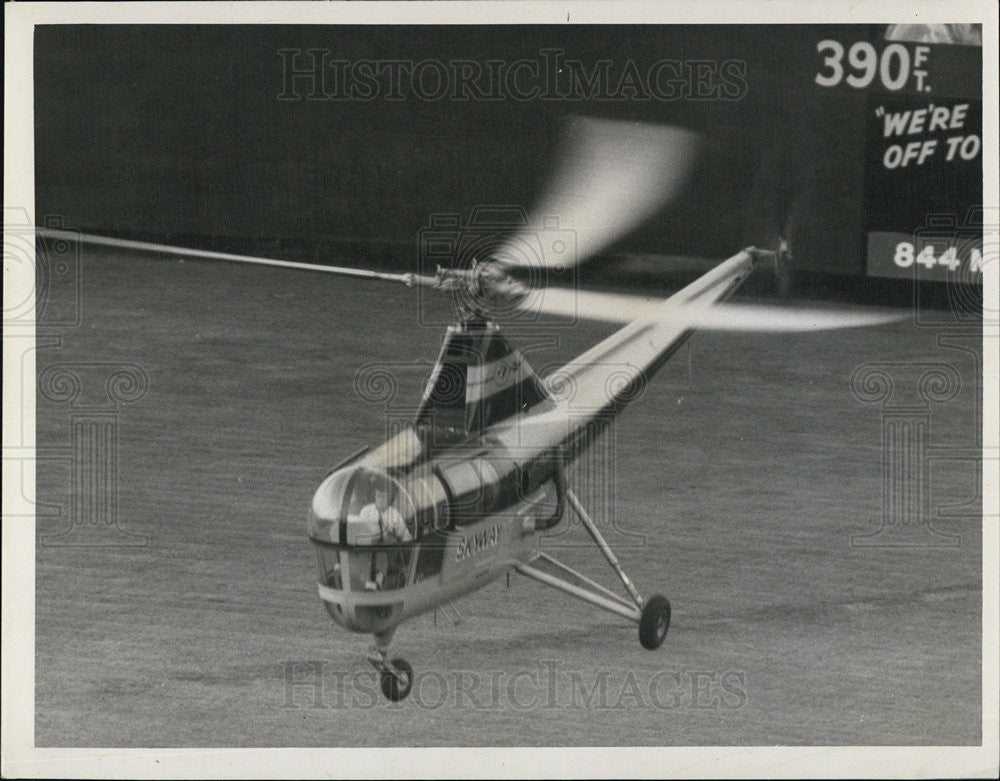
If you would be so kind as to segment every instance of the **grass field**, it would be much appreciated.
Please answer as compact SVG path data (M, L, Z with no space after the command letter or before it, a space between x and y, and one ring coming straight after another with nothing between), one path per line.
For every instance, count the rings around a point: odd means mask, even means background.
M365 365L382 361L400 377L392 415L404 414L439 346L443 329L419 323L448 313L446 301L422 304L412 290L266 269L162 260L85 249L82 266L82 322L37 352L39 373L56 364L74 364L84 386L76 404L39 395L37 444L54 456L38 466L38 500L47 504L37 523L35 729L39 746L700 745L978 744L981 740L981 529L976 466L941 455L928 466L927 510L935 527L881 528L884 408L852 395L850 377L862 363L894 364L895 403L929 416L931 448L976 448L978 383L973 355L938 343L942 330L905 322L880 328L796 335L698 334L655 379L596 450L612 478L578 488L593 504L626 570L644 593L663 591L673 601L673 622L665 645L656 653L641 649L634 626L514 575L459 602L461 624L421 617L397 631L394 648L418 673L411 699L395 706L381 699L364 656L370 638L331 628L315 590L315 560L305 535L305 512L315 487L334 463L384 436L386 407L357 395L354 375ZM102 423L118 453L114 507L121 530L72 525L90 487L73 479L70 455L87 421ZM610 331L607 327L585 324L559 330L559 344L528 352L539 369L570 359ZM614 586L609 570L579 528L552 541L566 560ZM149 386L141 397L114 410L103 396L105 377L127 363L139 367ZM918 379L931 363L950 365L962 382L952 397L919 410Z

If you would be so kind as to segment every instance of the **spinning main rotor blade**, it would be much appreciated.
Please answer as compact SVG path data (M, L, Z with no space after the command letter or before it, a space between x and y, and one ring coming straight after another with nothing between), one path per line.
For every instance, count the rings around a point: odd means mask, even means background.
M575 116L567 124L562 151L553 180L532 212L527 226L515 232L495 253L495 259L512 267L548 268L574 266L603 249L637 226L678 195L695 162L699 138L695 132L676 127Z
M48 228L36 228L37 235L44 238L65 240L136 251L141 251L187 259L200 259L312 271L365 279L399 282L409 287L416 285L438 286L438 278L408 273L400 274L386 273L356 268L332 266L234 254L107 237Z
M681 302L669 308L664 307L665 300L618 294L555 288L548 288L524 299L518 308L526 311L565 317L573 317L621 324L637 320L662 321L675 320L683 325L702 330L716 330L742 332L795 332L871 326L904 320L908 314L881 310L792 308L780 306L723 303L711 305Z

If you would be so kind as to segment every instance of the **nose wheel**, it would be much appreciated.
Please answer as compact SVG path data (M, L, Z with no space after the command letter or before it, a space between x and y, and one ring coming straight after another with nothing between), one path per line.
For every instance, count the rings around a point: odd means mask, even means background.
M388 659L385 651L376 647L369 651L368 660L379 673L381 690L386 698L394 702L402 701L407 697L412 689L413 679L413 668L406 660L399 658Z
M389 664L387 669L381 671L381 688L384 695L393 702L397 702L406 698L412 689L413 673L411 665L402 658L395 658Z

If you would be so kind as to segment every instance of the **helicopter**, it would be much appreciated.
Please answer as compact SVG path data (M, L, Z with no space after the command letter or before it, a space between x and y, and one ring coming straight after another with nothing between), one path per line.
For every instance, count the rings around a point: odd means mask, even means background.
M397 274L237 255L39 228L38 235L164 255L285 267L459 292L458 321L449 326L414 420L383 444L357 452L330 470L316 490L308 510L307 533L318 559L318 594L333 622L346 630L374 636L367 658L379 673L381 689L388 699L399 702L410 693L414 668L403 658L388 656L393 635L402 622L443 607L513 571L637 624L640 645L653 651L663 645L671 620L671 602L661 593L643 598L565 477L567 468L591 443L599 429L591 424L619 413L696 330L795 331L875 325L899 318L885 313L850 314L723 303L758 267L772 265L777 277L787 273L789 257L787 241L774 250L747 247L662 302L640 297L560 289L548 290L542 303L531 303L524 286L495 261L477 262L466 271L439 268L435 275ZM513 310L529 308L561 316L580 305L588 318L607 321L628 320L623 327L544 379L538 376L504 334L491 307L500 298ZM578 519L621 582L627 597L621 596L539 548L539 537L562 530L569 511ZM553 389L572 386L572 395Z
M584 236L571 254L556 240L527 259L515 251L530 230L515 231L488 254L429 274L395 273L239 255L40 228L37 234L168 256L273 266L423 287L453 295L456 309L413 420L381 445L356 452L330 470L315 491L307 513L306 531L318 561L318 595L335 626L374 637L366 658L378 673L382 692L391 701L403 701L413 688L414 670L406 660L389 654L395 632L404 622L450 605L512 571L636 624L640 646L651 651L662 647L671 623L671 602L661 593L642 596L567 480L567 468L592 444L599 430L593 422L618 415L696 330L793 331L874 325L899 318L894 315L791 310L725 302L758 267L772 268L779 290L786 289L792 250L784 237L771 249L746 247L665 299L554 287L537 288L537 273L580 263L642 220L676 193L684 175L676 149L690 142L687 133L632 125L629 135L618 122L588 123L574 163L591 166L589 180L600 182L599 195L587 200L588 223L605 226ZM506 317L523 313L579 317L623 324L618 330L545 378L538 376L501 327ZM571 514L578 520L623 585L623 597L541 549L540 538L563 531ZM542 209L564 212L567 204L549 202ZM658 149L658 165L650 165L650 155ZM572 206L580 216L580 197Z

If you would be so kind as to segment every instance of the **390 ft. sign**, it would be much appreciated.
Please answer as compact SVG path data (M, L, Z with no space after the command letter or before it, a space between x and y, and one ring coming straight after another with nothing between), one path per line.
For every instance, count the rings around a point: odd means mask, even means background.
M823 87L835 87L843 82L854 88L863 89L872 84L877 77L884 88L891 91L900 91L913 78L913 89L921 92L929 90L929 85L925 85L927 71L925 67L930 49L926 46L915 46L912 55L909 48L899 43L891 43L880 52L868 41L856 41L846 52L846 66L844 45L835 40L827 39L817 43L817 52L824 57L821 69L815 76L814 82Z

